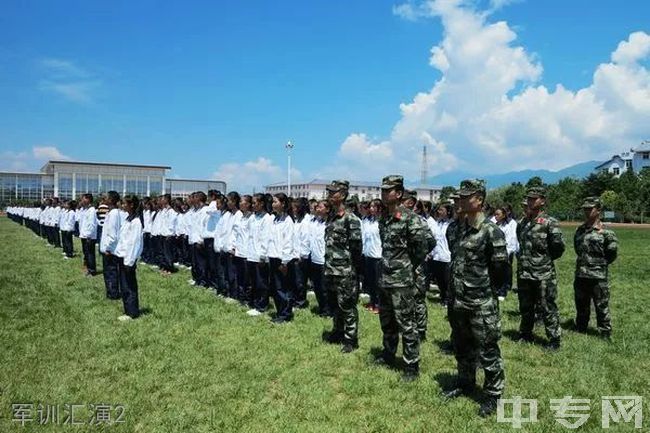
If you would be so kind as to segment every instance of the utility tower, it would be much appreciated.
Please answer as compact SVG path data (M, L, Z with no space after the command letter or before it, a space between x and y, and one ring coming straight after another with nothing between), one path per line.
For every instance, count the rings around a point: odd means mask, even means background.
M427 154L427 150L426 145L423 145L422 154L421 172L420 174L421 178L420 179L420 184L422 185L427 185L428 171Z

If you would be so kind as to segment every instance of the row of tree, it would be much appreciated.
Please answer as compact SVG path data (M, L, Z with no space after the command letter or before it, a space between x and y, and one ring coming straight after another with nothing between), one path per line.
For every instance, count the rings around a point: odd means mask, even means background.
M583 179L569 177L562 179L556 183L545 185L541 177L533 177L524 184L518 182L489 191L487 202L493 207L511 204L516 214L520 214L520 204L525 198L528 187L546 185L548 194L547 201L548 213L561 220L580 220L582 216L581 205L584 198L596 196L601 198L605 211L612 211L614 215L613 219L622 222L647 222L650 211L650 168L645 168L638 174L630 170L625 172L619 178L608 172L594 173ZM443 196L447 196L452 188L447 186L443 190Z

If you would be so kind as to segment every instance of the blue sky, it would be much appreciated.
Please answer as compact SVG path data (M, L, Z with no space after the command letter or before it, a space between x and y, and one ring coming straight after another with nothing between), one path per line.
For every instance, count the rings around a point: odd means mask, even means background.
M517 38L482 50L507 48L506 59L517 46L525 51L527 63L539 66L538 71L521 72L507 87L504 95L514 99L529 86L543 87L552 93L558 84L574 94L595 84L594 73L633 32L650 32L650 1L573 0L505 1L499 9L493 3L444 0L446 11L408 16L398 12L399 2L379 0L347 1L286 1L199 1L177 2L131 1L43 1L5 2L0 20L0 169L37 169L48 155L81 160L170 164L174 175L193 178L227 177L231 184L244 189L280 179L285 171L284 143L290 138L295 144L296 177L347 176L372 180L386 170L398 171L412 179L419 177L419 164L412 149L396 138L396 125L408 122L399 105L412 103L416 94L430 92L446 73L428 64L432 47L455 38L453 28L458 10L480 19L480 29L502 21ZM478 149L463 147L471 138L421 124L416 133L432 135L430 174L468 167L496 172L517 168L556 168L579 156L580 137L594 135L574 132L562 123L571 151L566 159L545 161L527 156L531 148L512 150L519 158L500 165L498 157L483 165L463 155L483 152L492 140ZM602 135L586 146L583 160L599 159L630 139L629 147L648 130L633 124L622 137ZM536 146L545 139L483 129L474 136L498 135L499 154L516 140ZM645 39L639 38L642 54L634 58L636 70L647 73L648 59ZM642 98L649 85L644 76L631 92ZM430 115L458 112L458 108L439 104ZM363 145L344 146L354 134L363 134ZM428 2L406 2L411 11L427 7ZM452 63L456 77L474 73ZM645 106L632 105L640 117L647 114ZM386 162L397 159L409 160L406 165ZM594 92L598 100L608 100L602 93ZM460 122L473 122L457 113Z

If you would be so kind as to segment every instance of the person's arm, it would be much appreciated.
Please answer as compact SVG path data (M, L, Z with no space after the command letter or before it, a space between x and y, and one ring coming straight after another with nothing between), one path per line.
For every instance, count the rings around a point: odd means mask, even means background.
M562 231L561 230L558 223L555 219L550 218L548 224L548 236L547 240L548 244L548 250L552 260L556 260L560 258L563 254L565 250L565 244Z

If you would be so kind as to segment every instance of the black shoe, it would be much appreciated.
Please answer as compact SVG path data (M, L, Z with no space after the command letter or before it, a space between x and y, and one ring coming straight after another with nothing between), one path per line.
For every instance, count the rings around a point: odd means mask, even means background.
M457 398L463 396L469 396L473 392L473 388L469 387L459 387L461 386L445 391L442 392L442 397L449 400Z
M341 344L343 341L343 334L339 332L333 331L326 337L325 337L324 341L331 344Z
M419 338L420 342L425 342L427 340L426 333L425 331L420 331L419 334Z
M497 397L493 396L487 396L483 401L480 406L478 413L480 417L485 418L489 417L491 415L496 412L497 408Z
M419 376L419 363L415 363L411 364L407 364L405 367L404 372L401 377L404 382L412 382L416 380Z
M529 334L519 333L520 334L516 337L515 341L521 343L533 343L534 340L533 335Z
M376 366L384 366L389 368L393 368L396 364L395 355L383 351L378 355L376 356L373 362Z
M553 339L544 345L545 349L550 352L555 352L559 351L560 347L560 340L558 339Z
M357 349L358 349L358 343L356 342L345 342L341 350L342 353L350 353Z

